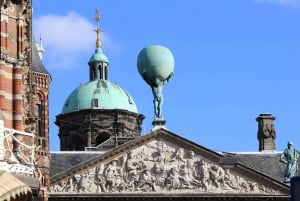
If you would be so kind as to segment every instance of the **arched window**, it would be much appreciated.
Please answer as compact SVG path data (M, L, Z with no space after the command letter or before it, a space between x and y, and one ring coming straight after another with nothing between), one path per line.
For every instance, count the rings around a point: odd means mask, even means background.
M45 137L44 128L44 102L41 96L38 97L40 98L36 101L35 108L35 114L37 118L37 135L40 137Z
M37 93L37 98L35 101L35 115L37 119L36 122L36 130L37 140L37 144L40 148L41 151L46 151L48 146L48 142L45 125L46 121L45 116L46 115L45 108L45 99L42 93Z

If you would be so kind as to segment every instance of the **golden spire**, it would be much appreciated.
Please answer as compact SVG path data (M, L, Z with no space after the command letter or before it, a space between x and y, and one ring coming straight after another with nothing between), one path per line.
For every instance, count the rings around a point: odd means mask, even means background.
M100 14L98 7L97 9L96 7L95 15L95 19L97 23L97 29L94 30L97 34L96 47L99 48L101 47L100 32L101 32L103 31L99 28Z

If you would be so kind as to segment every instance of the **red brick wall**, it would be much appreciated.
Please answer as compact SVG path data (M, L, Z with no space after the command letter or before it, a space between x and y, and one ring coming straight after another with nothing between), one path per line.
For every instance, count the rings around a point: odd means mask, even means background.
M20 137L25 144L29 144L36 143L36 147L39 142L39 137L42 142L43 148L35 152L38 166L40 166L43 177L41 185L44 191L50 183L49 174L50 161L49 150L49 87L51 80L50 75L47 75L30 71L26 74L25 70L29 68L31 70L27 63L31 63L29 54L26 55L26 49L31 48L32 39L31 36L31 23L32 19L31 12L31 0L22 0L18 1L12 1L11 5L15 8L11 9L4 9L5 11L1 13L0 24L1 30L0 39L1 53L6 55L0 59L0 108L3 112L4 118L4 127L24 131L25 127L29 122L36 126L35 117L28 117L29 110L34 115L35 104L42 98L43 104L42 118L43 124L43 136L41 137L36 133L32 133L35 135L33 139L29 137ZM31 96L28 104L25 100L26 95L26 86L30 85L29 89L33 89L32 83L28 82L28 75L30 75L35 84L35 91L30 92L29 94L36 94ZM24 15L22 17L18 12L24 8L28 8ZM17 59L21 64L24 60L23 66L18 66ZM5 142L6 149L9 145ZM22 4L28 5L24 7ZM26 44L22 42L26 40ZM26 57L22 58L24 54Z

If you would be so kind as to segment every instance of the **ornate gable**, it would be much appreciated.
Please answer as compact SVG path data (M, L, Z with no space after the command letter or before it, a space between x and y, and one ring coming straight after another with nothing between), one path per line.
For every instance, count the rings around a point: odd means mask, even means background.
M170 132L164 129L158 129L146 135L131 141L115 149L69 169L51 178L52 186L50 191L52 195L63 194L80 194L95 195L100 194L120 196L124 195L141 193L153 195L157 194L188 195L222 195L227 194L231 195L268 196L285 196L289 194L289 187L286 185L238 163L231 166L223 166L221 162L223 157L222 155L185 139Z

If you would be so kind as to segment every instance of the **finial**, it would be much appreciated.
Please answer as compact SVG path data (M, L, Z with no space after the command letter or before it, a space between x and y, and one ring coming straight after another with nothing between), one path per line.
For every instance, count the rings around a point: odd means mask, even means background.
M93 30L95 31L97 35L96 46L97 48L101 47L100 32L102 32L102 31L99 26L100 17L100 13L98 8L96 8L95 15L95 19L97 23L97 29Z
M36 45L37 51L41 60L42 60L43 54L45 51L45 49L43 47L42 38L42 34L40 34L39 43L36 43Z
M42 42L42 34L40 32L40 39L39 43L40 47L43 47Z

